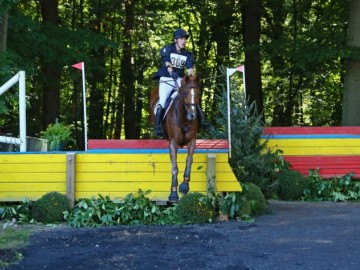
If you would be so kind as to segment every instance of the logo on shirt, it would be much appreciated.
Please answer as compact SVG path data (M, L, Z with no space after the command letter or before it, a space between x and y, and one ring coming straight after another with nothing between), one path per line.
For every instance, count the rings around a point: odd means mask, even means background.
M180 54L172 53L170 55L171 61L171 65L172 63L173 67L180 69L184 69L187 58L186 56Z

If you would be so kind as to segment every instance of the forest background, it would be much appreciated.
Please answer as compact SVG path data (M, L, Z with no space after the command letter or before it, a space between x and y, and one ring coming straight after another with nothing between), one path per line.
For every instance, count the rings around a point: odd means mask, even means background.
M172 41L173 32L180 27L189 32L188 49L193 52L196 62L196 72L202 79L202 106L206 116L216 128L216 118L219 114L219 98L226 88L226 67L233 68L245 64L246 90L249 102L255 102L267 126L319 126L360 125L360 52L360 0L177 0L173 1L141 0L1 0L0 8L0 86L21 70L26 71L27 111L27 135L37 137L50 124L56 121L73 126L77 149L84 149L82 89L81 72L70 66L79 62L85 62L87 97L88 127L88 138L130 139L151 138L153 127L148 118L148 99L150 92L157 84L150 78L160 65L159 49ZM14 89L0 96L0 133L18 134L18 93ZM233 75L238 84L231 91L241 91L243 84L241 75Z

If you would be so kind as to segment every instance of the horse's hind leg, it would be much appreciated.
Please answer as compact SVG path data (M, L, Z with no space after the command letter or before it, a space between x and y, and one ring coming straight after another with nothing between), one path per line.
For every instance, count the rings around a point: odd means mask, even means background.
M170 144L170 155L172 166L172 171L171 169L172 175L172 181L171 188L171 192L169 196L169 202L172 203L176 202L179 200L178 191L177 193L178 182L177 175L178 175L177 156L178 147L174 146L175 145Z

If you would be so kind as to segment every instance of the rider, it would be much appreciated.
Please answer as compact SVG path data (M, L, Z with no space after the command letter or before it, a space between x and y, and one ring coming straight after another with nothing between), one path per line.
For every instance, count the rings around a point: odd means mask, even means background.
M156 113L156 124L154 132L156 136L163 136L161 123L165 110L165 103L171 92L175 87L181 85L181 80L185 74L184 68L186 68L189 76L194 75L194 59L192 53L185 49L186 43L189 35L184 29L177 29L173 35L173 40L174 42L165 46L160 50L161 60L161 65L154 77L154 79L159 79L159 104ZM209 124L205 119L200 107L198 107L198 112L201 125L204 129L209 129Z

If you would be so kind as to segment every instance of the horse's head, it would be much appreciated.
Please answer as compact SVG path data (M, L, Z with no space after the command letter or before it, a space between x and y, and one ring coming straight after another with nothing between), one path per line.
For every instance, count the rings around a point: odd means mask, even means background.
M197 114L197 106L199 105L200 93L200 79L196 76L186 76L182 81L179 91L180 96L183 97L185 110L186 110L186 116L187 120L191 121L195 119Z

